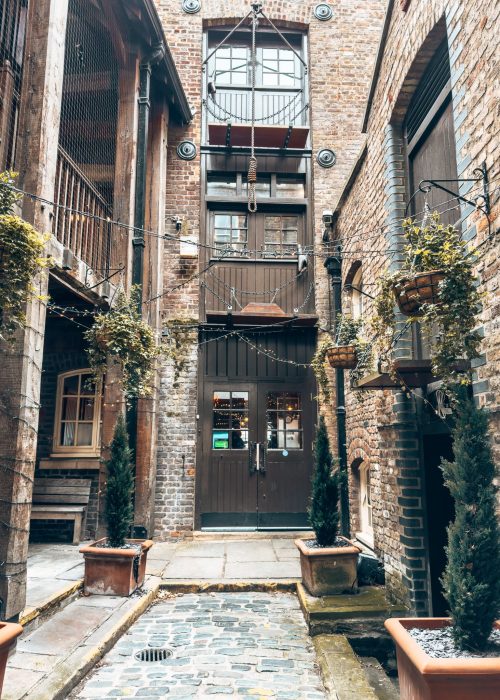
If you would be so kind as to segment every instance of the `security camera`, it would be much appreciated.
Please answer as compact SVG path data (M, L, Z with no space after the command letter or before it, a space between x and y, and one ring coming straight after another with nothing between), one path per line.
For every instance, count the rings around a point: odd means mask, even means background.
M333 222L333 211L331 210L324 210L322 216L322 220L325 226L332 226Z

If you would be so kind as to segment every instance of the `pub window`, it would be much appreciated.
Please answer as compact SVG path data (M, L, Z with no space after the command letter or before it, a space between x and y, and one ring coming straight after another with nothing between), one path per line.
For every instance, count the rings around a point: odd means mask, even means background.
M232 197L237 196L237 180L236 175L226 174L227 175L212 174L207 175L207 195L211 196Z
M219 48L215 55L215 78L216 84L222 85L239 86L246 86L249 82L249 47L226 46Z
M266 257L290 257L295 255L297 251L298 239L299 216L266 216L264 226L264 250Z
M234 391L214 391L213 396L212 450L243 449L248 449L249 421L249 411L248 392Z
M58 380L56 404L56 415L53 447L55 452L77 454L99 454L99 427L100 409L99 392L89 370L79 370L59 375Z
M261 53L262 79L262 87L295 87L297 84L297 77L300 73L296 64L296 58L294 54L291 50L282 48L263 48Z
M303 439L301 397L300 393L280 392L269 392L267 398L267 405L266 416L268 449L285 450L298 450L302 449Z
M212 220L213 242L217 256L226 253L226 256L242 255L247 247L248 239L247 216L243 214L217 213L212 213Z
M277 176L276 181L276 198L299 199L305 199L305 179L302 177L291 177Z

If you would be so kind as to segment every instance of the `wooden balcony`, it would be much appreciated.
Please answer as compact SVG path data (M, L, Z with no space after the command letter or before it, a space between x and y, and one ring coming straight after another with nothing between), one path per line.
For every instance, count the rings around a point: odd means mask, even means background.
M104 279L111 269L116 269L117 265L115 259L120 247L112 244L113 227L111 223L112 217L112 209L92 183L63 149L59 146L54 200L58 206L54 210L53 233L58 240Z
M277 89L273 90L257 88L255 96L255 144L257 148L300 149L305 148L309 135L308 120L308 106L305 102L303 90ZM252 112L251 105L251 91L247 89L226 88L218 88L215 94L206 96L205 104L207 128L207 143L212 146L241 147L250 147L251 121Z

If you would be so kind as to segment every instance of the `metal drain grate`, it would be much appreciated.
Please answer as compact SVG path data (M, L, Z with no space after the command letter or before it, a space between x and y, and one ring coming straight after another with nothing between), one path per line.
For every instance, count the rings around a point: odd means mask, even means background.
M139 651L134 654L135 659L142 662L156 662L164 660L171 657L173 652L167 648L147 648Z

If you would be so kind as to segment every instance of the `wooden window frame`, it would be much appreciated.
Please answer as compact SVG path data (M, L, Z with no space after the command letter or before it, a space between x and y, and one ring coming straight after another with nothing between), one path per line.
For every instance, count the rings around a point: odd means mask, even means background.
M61 456L66 455L74 457L100 456L100 430L101 408L101 392L100 387L96 384L94 399L94 414L92 422L92 444L89 446L68 446L60 445L60 435L62 419L63 390L64 382L68 377L91 374L91 370L87 368L69 371L59 374L57 380L56 407L54 421L54 426L52 452L52 456ZM81 396L92 396L91 394L85 395L79 393L76 395L79 400ZM79 421L77 416L74 422L77 423L85 421Z

